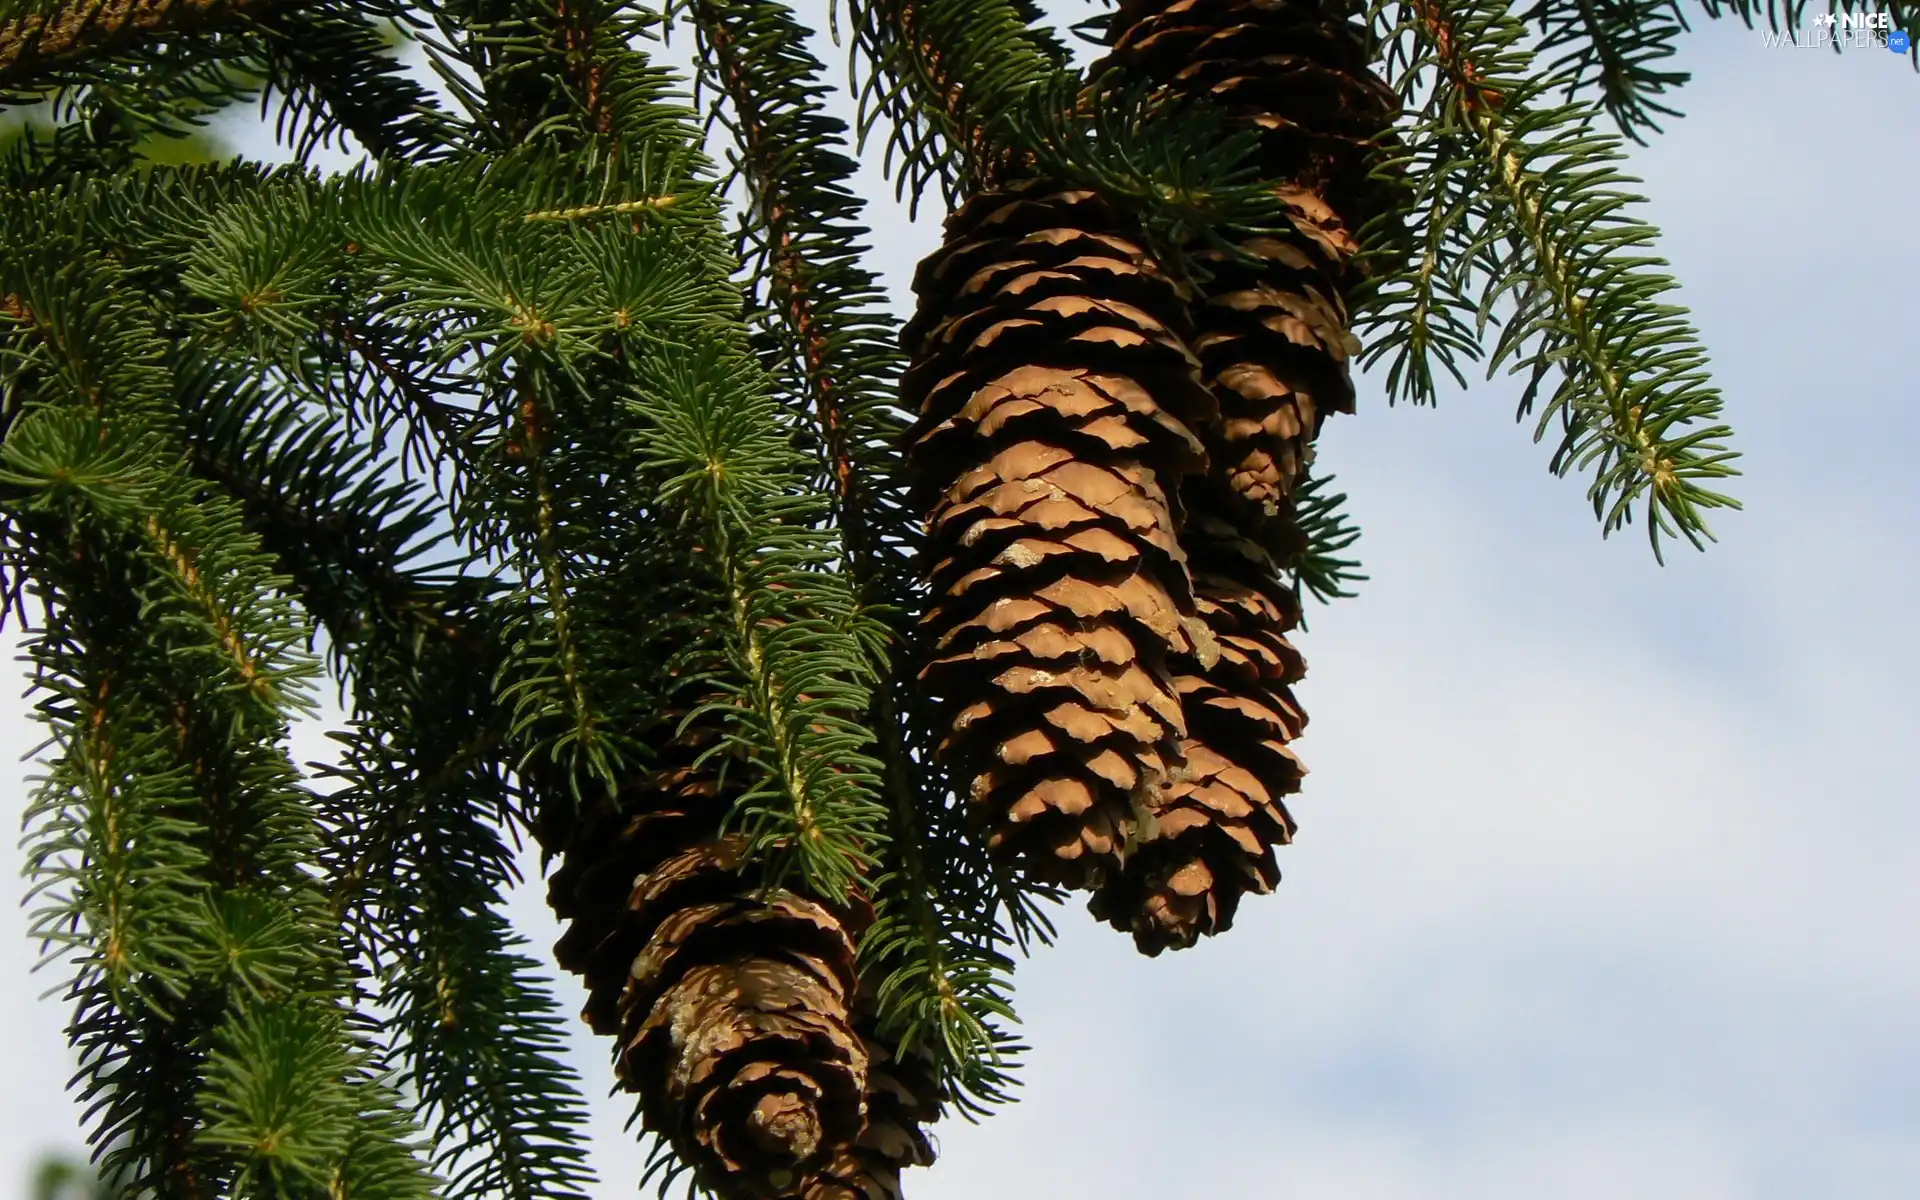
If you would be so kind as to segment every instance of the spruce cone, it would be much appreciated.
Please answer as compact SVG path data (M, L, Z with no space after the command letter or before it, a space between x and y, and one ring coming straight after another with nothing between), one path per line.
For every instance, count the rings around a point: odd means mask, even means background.
M975 813L996 853L1024 858L1034 877L1068 886L1091 887L1118 866L1173 766L1185 728L1170 669L1179 660L1207 653L1177 535L1177 481L1202 461L1193 428L1210 417L1211 403L1179 332L1182 300L1111 208L1091 193L1028 183L978 195L949 218L946 244L917 273L920 312L904 333L915 363L903 380L903 400L922 414L909 436L916 500L928 515L928 559L934 602L922 625L930 657L921 676L953 721L941 748L967 783Z
M1348 358L1360 348L1350 331L1345 294L1358 278L1356 230L1386 202L1370 177L1375 146L1399 109L1393 93L1369 73L1365 34L1333 0L1122 0L1109 67L1157 85L1170 97L1205 100L1260 131L1262 165L1289 213L1291 229L1242 239L1243 258L1210 251L1197 255L1212 274L1194 311L1195 346L1221 419L1204 431L1213 470L1185 493L1190 522L1183 539L1192 561L1200 611L1219 649L1219 660L1186 672L1179 683L1191 735L1182 747L1187 766L1156 808L1157 835L1093 898L1092 911L1132 934L1144 953L1184 947L1230 926L1242 894L1269 892L1279 878L1272 848L1293 836L1283 797L1297 789L1303 769L1289 747L1306 722L1289 689L1305 668L1286 636L1298 623L1297 597L1280 580L1281 558L1298 550L1291 499L1326 414L1354 408Z
M1284 235L1250 235L1239 246L1251 262L1216 252L1200 256L1213 274L1194 319L1199 331L1193 344L1223 411L1217 441L1209 445L1215 468L1233 495L1260 512L1281 517L1310 457L1309 445L1329 412L1352 412L1354 396L1347 361L1360 348L1350 331L1345 295L1356 279L1357 230L1388 201L1370 176L1376 152L1400 107L1392 90L1371 73L1365 31L1349 20L1350 6L1327 0L1128 0L1116 16L1116 46L1105 64L1181 98L1202 98L1260 131L1261 166L1288 210L1293 229Z
M1294 825L1282 798L1297 790L1305 770L1290 748L1306 721L1289 688L1304 675L1304 663L1285 635L1300 619L1297 595L1279 581L1269 553L1198 503L1187 533L1199 609L1218 642L1218 656L1212 666L1183 675L1177 680L1191 734L1182 747L1186 765L1156 808L1156 836L1138 849L1124 873L1095 894L1089 906L1096 916L1132 933L1139 950L1149 955L1193 945L1199 937L1228 930L1244 893L1267 894L1280 879L1273 846L1291 841Z
M564 798L543 815L542 842L563 861L550 880L549 903L569 927L555 948L559 963L583 976L590 994L584 1017L596 1032L619 1037L617 1073L624 1086L638 1093L645 1127L666 1137L702 1183L727 1200L770 1200L791 1195L804 1178L851 1151L862 1134L869 1054L850 1025L849 1002L856 984L852 918L790 891L766 892L745 860L743 840L719 833L729 807L715 763L694 764L716 732L696 726L665 746L658 769L634 781L619 797L575 816Z

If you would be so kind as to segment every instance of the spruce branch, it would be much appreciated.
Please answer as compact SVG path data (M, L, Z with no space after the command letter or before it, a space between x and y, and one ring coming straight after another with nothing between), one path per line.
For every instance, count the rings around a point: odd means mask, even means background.
M58 755L40 783L24 820L29 831L28 874L36 880L28 899L45 901L30 919L31 932L50 956L75 955L80 975L95 975L111 994L142 994L148 1004L159 1005L186 992L206 857L193 840L193 791L159 729L141 730L138 702L120 695L128 667L86 661L71 632L50 628L30 648L43 715Z
M372 1052L346 1015L353 999L343 950L312 872L320 843L312 799L280 747L314 665L299 649L311 632L238 507L192 474L180 413L180 374L150 297L144 304L87 220L113 228L102 192L83 190L62 208L27 210L42 241L0 260L0 290L13 297L0 368L16 408L4 451L4 504L31 535L25 550L45 614L36 653L44 712L65 755L35 805L35 866L53 903L36 918L43 936L76 947L72 1036L83 1060L79 1082L97 1120L91 1134L112 1160L172 1194L212 1194L250 1175L245 1153L203 1135L216 1096L245 1094L235 1111L255 1129L279 1120L274 1094L246 1092L245 1084L293 1050L285 1040L222 1056L217 1032L249 1004L283 1005L294 989L322 1023L312 1045L359 1062ZM298 1168L312 1186L380 1198L424 1197L431 1181L412 1154L406 1120L365 1069L354 1068L329 1093L354 1113L333 1115L352 1142L325 1142L325 1180L315 1159Z
M194 996L192 1006L167 1016L149 1007L120 1008L96 978L77 977L64 998L74 1004L68 1032L79 1070L70 1084L84 1108L89 1140L102 1173L113 1177L137 1196L143 1183L154 1193L197 1197L214 1195L228 1172L220 1154L198 1144L197 1083L205 1062L204 1039L216 1016L206 995Z
M1031 8L1014 0L846 0L853 45L867 72L855 85L860 107L857 124L863 143L883 120L888 125L884 160L891 170L897 157L900 187L918 200L929 183L939 182L950 204L962 194L988 185L1004 171L1010 154L1018 152L1008 129L1028 90L1049 81L1066 66L1063 48L1034 30Z
M473 721L501 724L486 708L489 698L487 663L470 661L469 647L411 638L406 629L384 626L359 644L354 656L360 707L338 775L345 785L327 798L336 843L330 851L340 904L379 986L388 1039L403 1068L401 1083L418 1096L434 1138L434 1164L448 1174L451 1196L521 1199L583 1196L593 1182L584 1165L584 1109L575 1076L555 1056L563 1034L556 1006L497 907L515 872L497 823L510 808L508 781L498 768L504 737L487 753L474 753L467 734Z
M513 186L524 163L502 166L481 203L439 204L440 195L468 197L472 172L418 171L352 188L341 195L354 266L381 322L426 334L421 346L474 396L495 434L458 465L470 476L463 520L488 554L507 565L510 591L497 698L521 714L508 738L521 768L575 787L583 772L554 766L524 714L540 714L579 659L554 640L558 629L601 639L592 656L603 664L634 660L609 652L634 596L627 571L645 571L644 559L621 565L640 514L674 509L674 489L639 489L657 472L594 404L627 361L673 351L686 327L718 331L713 306L738 307L700 251L697 223L684 250L608 219L527 224L524 214L568 207ZM809 887L829 896L847 891L843 849L878 846L880 829L845 801L861 786L861 698L830 677L860 671L858 624L827 571L832 549L788 501L801 491L798 456L778 439L770 401L729 384L733 400L716 407L767 426L743 447L722 447L730 482L719 506L732 521L699 526L716 547L751 544L750 554L720 554L730 615L735 747L762 782L742 795L743 818L767 831L766 861L780 845L795 848ZM444 1003L453 976L436 965L430 994ZM488 237L507 228L529 229L505 253ZM676 205L671 220L683 228L713 216ZM660 284L676 278L706 280L684 297ZM851 655L817 653L843 637ZM570 618L576 605L592 605L592 620ZM633 687L608 690L632 698Z
M403 1069L399 1082L418 1098L433 1136L433 1163L449 1177L449 1196L514 1200L584 1196L592 1181L583 1164L583 1108L575 1077L554 1056L562 1036L559 1013L497 908L514 871L501 829L518 815L505 761L507 720L493 693L495 624L482 582L443 574L462 565L424 560L446 537L411 486L389 482L391 472L370 448L333 442L328 424L240 391L224 409L202 411L195 429L195 462L213 464L298 587L303 605L326 621L344 677L353 683L355 725L341 735L343 765L328 772L341 784L322 798L331 907L378 986L387 1042Z
M1353 587L1369 578L1358 571L1359 562L1346 556L1361 535L1345 512L1346 494L1331 492L1335 476L1309 472L1293 495L1294 517L1303 545L1289 563L1296 593L1308 593L1324 604L1354 595Z
M776 878L793 868L822 896L840 896L859 879L884 833L870 795L873 763L866 755L864 639L848 593L828 572L833 543L811 527L817 506L802 497L800 458L784 441L763 380L719 331L739 311L739 294L724 282L730 265L715 236L718 208L704 198L688 115L666 98L667 79L604 40L619 24L589 8L577 18L589 27L581 37L561 31L576 103L568 122L584 121L578 152L620 174L638 195L695 197L651 214L665 224L656 236L620 230L612 219L553 223L542 242L512 239L517 247L547 246L565 266L503 285L515 261L432 249L392 221L373 235L415 275L460 264L456 280L426 293L412 288L411 313L419 317L474 289L503 298L489 329L467 326L461 344L481 348L480 369L495 369L507 353L537 355L576 388L603 367L606 337L618 339L617 359L648 385L628 392L627 403L641 424L633 437L598 438L573 416L554 422L576 444L603 452L631 447L637 463L620 462L609 476L624 486L661 479L648 499L625 494L633 513L649 511L697 530L726 607L736 710L727 718L738 750L764 775L740 797L740 810L761 849L778 859ZM526 213L586 207L574 196L501 193L524 229ZM673 254L693 289L683 297L664 296L644 267ZM466 237L492 223L467 204L458 234L430 216L450 238ZM563 300L507 313L545 283ZM627 203L603 192L596 206ZM638 305L649 294L668 303ZM706 346L687 354L689 340Z
M844 126L822 112L823 68L805 48L805 31L786 5L759 0L743 4L698 0L690 8L702 49L700 82L715 94L749 198L743 232L755 283L774 317L771 357L791 384L793 405L807 416L802 433L819 445L823 487L832 497L848 572L865 604L890 618L889 645L874 652L892 673L906 669L903 623L914 602L905 585L919 521L884 484L903 425L892 405L890 385L901 368L896 332L872 275L859 264L865 237ZM888 848L872 880L876 920L862 940L862 973L874 991L874 1033L900 1057L924 1056L934 1064L938 1093L967 1108L1003 1099L1016 1047L998 1025L1013 1018L1007 997L1010 967L991 917L998 897L991 888L952 888L931 865L923 814L937 813L946 780L940 771L915 771L894 679L873 688L869 723L880 743L881 790L888 812ZM931 853L946 863L969 860L965 838L947 838Z
M969 860L964 841L943 840L960 851L948 857L944 870L930 861L929 844L945 822L927 827L932 805L906 777L908 765L904 740L895 736L884 768L890 819L887 863L873 882L876 919L861 941L862 970L875 978L876 1032L900 1056L926 1052L934 1061L941 1099L971 1118L1009 1099L1023 1047L1005 1027L1018 1021L1009 996L1012 959L1002 951L1008 936L998 927L1000 892L963 875ZM889 703L877 716L894 718L883 730L898 730L899 715ZM996 884L990 868L979 872Z
M94 124L108 122L132 129L147 143L194 136L212 115L239 102L257 98L280 140L303 162L320 146L355 144L377 158L399 160L438 157L466 141L470 132L407 74L385 31L373 19L383 5L357 0L306 0L298 5L248 0L225 6L222 19L189 21L147 41L112 51L43 63L15 95L50 89L56 114ZM174 16L204 5L194 4L153 5Z
M630 395L636 443L663 507L694 532L723 599L731 670L723 684L732 697L713 706L729 728L729 743L761 772L736 804L758 853L772 856L774 880L796 874L816 895L837 899L862 882L884 837L884 812L873 799L878 765L867 751L873 736L862 727L871 678L850 590L843 579L828 572L833 543L812 528L819 504L797 492L799 456L784 442L757 369L735 349L709 347L684 351L651 350L637 366L642 385Z
M669 209L681 202L681 196L667 195L605 204L596 204L528 213L522 218L527 223L577 221L610 216L637 215Z
M317 845L309 800L275 742L285 727L260 729L184 668L177 635L130 618L159 580L129 536L88 536L40 521L47 539L35 548L35 578L47 613L34 652L45 715L64 754L49 775L29 820L40 892L53 902L35 917L41 935L71 947L75 1017L70 1033L81 1055L82 1096L92 1102L93 1138L112 1166L173 1194L208 1194L248 1176L247 1153L221 1141L203 1120L233 1093L232 1113L258 1130L282 1120L279 1095L246 1091L248 1083L282 1062L293 1047L276 1040L222 1055L217 1030L250 1004L283 1011L291 994L332 1032L306 1039L320 1053L365 1057L367 1051L345 1023L347 972L310 871ZM357 1191L369 1197L425 1198L428 1180L413 1158L398 1107L363 1072L334 1079L330 1119L354 1131L352 1145L329 1140L304 1167L354 1175L360 1157L381 1164L384 1183Z
M563 1013L540 977L539 963L521 952L525 944L496 911L462 907L425 915L441 924L412 945L419 965L433 964L431 974L410 963L398 970L385 998L405 1015L395 1020L408 1070L403 1077L430 1107L436 1131L436 1166L448 1173L452 1196L541 1200L588 1196L595 1181L585 1165L585 1108L575 1073L560 1060L565 1040Z
M522 369L516 390L521 397L516 427L508 448L518 463L518 521L522 526L526 612L512 623L514 654L502 665L500 695L513 709L512 737L551 756L563 756L578 769L567 772L570 780L589 775L609 791L619 787L622 751L589 682L591 672L575 607L583 576L590 579L605 557L585 553L578 537L563 541L565 518L558 506L550 441L555 416L543 406L537 370ZM512 678L515 659L529 667Z
M339 1014L326 1006L298 1002L235 1006L213 1032L207 1064L209 1084L201 1101L207 1122L197 1141L231 1156L237 1166L229 1185L235 1195L283 1196L317 1194L362 1200L423 1200L434 1195L434 1180L411 1152L399 1096L387 1088L366 1048L356 1042Z
M1541 37L1536 53L1556 56L1547 65L1548 72L1566 78L1565 89L1569 98L1595 92L1624 135L1643 142L1643 132L1660 132L1659 118L1680 116L1679 111L1658 99L1688 82L1691 73L1659 68L1677 49L1679 36L1689 28L1677 0L1538 0L1521 18L1538 26Z
M1258 167L1259 134L1203 100L1170 94L1162 85L1129 79L1124 71L1100 71L1097 63L1090 79L1064 73L1028 92L1013 123L1040 176L1086 187L1132 211L1165 267L1202 281L1208 274L1192 253L1199 248L1244 257L1237 243L1251 232L1279 227L1286 221L1286 208Z
M645 141L646 127L664 114L660 99L662 73L646 64L636 45L652 35L661 18L647 8L604 0L571 0L555 5L517 3L512 0L430 0L402 7L394 14L410 27L446 90L466 113L476 143L501 153L532 144L557 145L586 153L593 164L588 176L626 171L625 154Z
M880 538L908 523L869 510L881 502L873 486L875 460L897 430L888 410L887 383L900 369L895 330L873 276L859 264L868 232L859 222L861 203L848 184L856 166L847 154L845 128L821 110L823 68L804 47L805 31L786 6L765 0L736 3L695 0L692 9L714 90L727 102L722 116L739 149L739 166L751 197L745 237L758 250L756 280L765 290L765 302L779 318L776 335L812 412L811 432L818 438L852 571L864 589L876 582Z
M1591 471L1589 497L1606 533L1629 524L1642 504L1650 542L1659 556L1662 536L1682 536L1697 547L1710 538L1705 513L1738 504L1708 484L1736 473L1719 419L1721 399L1706 377L1706 356L1684 310L1663 298L1676 284L1645 249L1658 234L1635 214L1617 138L1591 130L1591 105L1541 103L1566 78L1537 71L1520 20L1492 0L1409 0L1389 26L1404 95L1424 101L1396 169L1415 184L1410 266L1385 278L1363 323L1381 332L1364 361L1395 356L1389 375L1397 398L1430 401L1433 360L1450 370L1464 343L1462 318L1432 315L1471 298L1476 326L1501 325L1488 365L1529 376L1519 414L1531 414L1544 394L1535 430L1536 441L1557 424L1561 434L1550 464L1556 474Z
M277 580L230 505L202 495L188 474L172 414L173 380L153 323L118 287L119 269L93 252L54 261L49 246L39 256L12 260L15 276L6 287L28 319L15 342L27 368L40 374L45 402L63 402L66 412L36 411L7 465L11 482L32 494L29 504L86 505L95 519L137 533L173 596L151 598L145 620L188 630L197 657L269 727L280 720L283 703L299 711L310 704L305 689L316 667L299 649L307 634L306 622L276 594ZM115 448L124 481L135 484L113 497L98 487L74 490L67 482L72 473L95 470L103 447Z
M393 478L399 466L370 444L341 438L334 422L309 410L297 397L265 391L254 379L217 362L204 361L181 370L182 426L193 471L236 499L246 525L290 582L302 605L327 632L336 663L346 672L346 653L368 636L374 622L383 620L401 628L442 633L453 618L436 605L453 586L442 574L461 570L469 556L423 561L451 540L434 503L417 483Z
M257 13L246 39L268 87L285 98L276 115L275 130L303 163L315 149L332 143L345 147L347 134L372 157L394 161L428 161L447 157L472 140L474 130L445 110L438 99L408 76L387 31L405 25L379 26L371 18L388 7L384 0L305 0L299 4L275 5Z
M403 357L408 349L405 330L364 325L345 315L330 322L325 330L337 353L334 357L349 377L338 380L340 393L375 405L369 416L376 431L395 426L404 432L405 461L415 470L426 474L436 460L444 456L459 462L469 456L469 444L477 423L461 424L461 410L441 398L439 380L419 378L416 361ZM450 483L457 489L460 479L457 474Z

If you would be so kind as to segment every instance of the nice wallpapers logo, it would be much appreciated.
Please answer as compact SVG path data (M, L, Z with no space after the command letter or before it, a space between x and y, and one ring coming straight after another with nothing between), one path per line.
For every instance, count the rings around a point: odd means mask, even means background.
M1911 36L1908 32L1892 29L1890 13L1830 12L1815 16L1811 30L1799 31L1793 30L1762 32L1768 45L1801 48L1857 48L1882 47L1904 55L1912 49Z

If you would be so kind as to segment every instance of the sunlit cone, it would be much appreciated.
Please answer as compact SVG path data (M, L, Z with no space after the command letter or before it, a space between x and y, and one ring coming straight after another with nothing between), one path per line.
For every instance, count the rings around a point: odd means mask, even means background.
M1203 100L1259 132L1260 166L1288 213L1288 227L1243 237L1237 255L1205 247L1193 252L1208 277L1198 283L1192 344L1219 408L1219 420L1200 430L1212 463L1207 478L1187 484L1184 546L1190 557L1199 609L1220 655L1212 664L1193 664L1178 681L1190 735L1181 748L1185 766L1159 800L1151 839L1093 899L1093 911L1133 935L1144 953L1184 947L1231 926L1242 895L1271 891L1279 876L1273 848L1291 839L1294 827L1282 798L1297 790L1304 769L1290 748L1306 721L1290 689L1305 669L1288 636L1298 624L1297 597L1282 580L1283 557L1298 548L1291 500L1311 458L1312 442L1327 414L1353 408L1350 359L1360 348L1350 329L1346 295L1359 278L1357 230L1385 203L1381 185L1369 177L1399 104L1370 70L1366 36L1344 5L1314 0L1128 0L1116 15L1114 50L1105 64L1175 100Z
M1283 798L1297 790L1305 770L1290 748L1306 721L1290 690L1304 673L1304 663L1285 635L1299 621L1298 597L1279 581L1268 551L1198 504L1187 534L1198 606L1217 642L1218 654L1212 665L1183 674L1177 681L1190 733L1182 748L1184 765L1156 808L1156 833L1091 900L1092 912L1132 935L1145 954L1192 946L1199 937L1228 930L1244 893L1268 893L1280 878L1273 847L1290 841L1294 828Z
M952 721L941 750L954 762L991 847L1049 882L1088 888L1118 867L1176 761L1184 726L1171 668L1184 659L1209 656L1178 540L1178 482L1203 462L1194 427L1211 419L1211 402L1180 333L1183 300L1111 207L1090 193L1029 183L979 195L949 219L946 244L918 271L919 314L904 334L914 362L903 382L903 400L922 414L909 435L913 491L928 519L927 572L934 596L923 626L928 658L922 677Z
M863 1131L869 1054L850 1022L849 1002L856 986L853 928L862 919L787 890L766 890L744 856L744 840L719 833L732 798L721 789L718 759L696 762L718 734L698 725L670 737L653 769L617 797L578 815L550 813L541 832L562 861L550 882L549 903L569 926L555 949L560 964L583 976L590 996L583 1016L595 1031L619 1038L617 1073L624 1087L638 1094L644 1125L665 1137L700 1181L726 1200L768 1200L790 1196L809 1175L857 1150Z

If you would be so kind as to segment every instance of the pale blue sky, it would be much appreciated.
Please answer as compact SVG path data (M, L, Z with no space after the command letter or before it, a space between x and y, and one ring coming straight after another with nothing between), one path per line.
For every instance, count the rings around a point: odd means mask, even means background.
M1920 193L1920 78L1896 55L1766 48L1757 32L1720 24L1687 43L1686 118L1634 161L1727 395L1747 474L1735 485L1748 510L1719 519L1722 545L1655 568L1637 532L1602 543L1577 483L1547 477L1544 453L1511 420L1514 390L1500 383L1445 397L1439 410L1387 409L1373 380L1362 385L1361 413L1330 424L1321 458L1352 494L1370 580L1359 598L1315 614L1307 637L1310 778L1278 895L1249 903L1235 932L1195 951L1143 961L1123 938L1068 908L1061 945L1024 966L1019 997L1033 1052L1023 1102L979 1127L941 1126L942 1164L911 1182L914 1200L1200 1200L1226 1196L1307 1200L1897 1200L1920 1194L1920 808L1915 805L1914 589L1920 582L1920 416L1914 405ZM56 1006L24 972L32 953L19 934L0 938L0 1005L9 1033L8 1077L0 1086L0 1171L42 1146L77 1143ZM616 1100L596 1103L601 1195L629 1195L641 1163ZM883 209L877 259L898 284L938 231ZM515 898L515 917L541 946L554 938L534 885ZM0 749L24 750L35 737L10 694L0 716ZM604 1048L582 1035L575 1052L596 1098L607 1079Z

